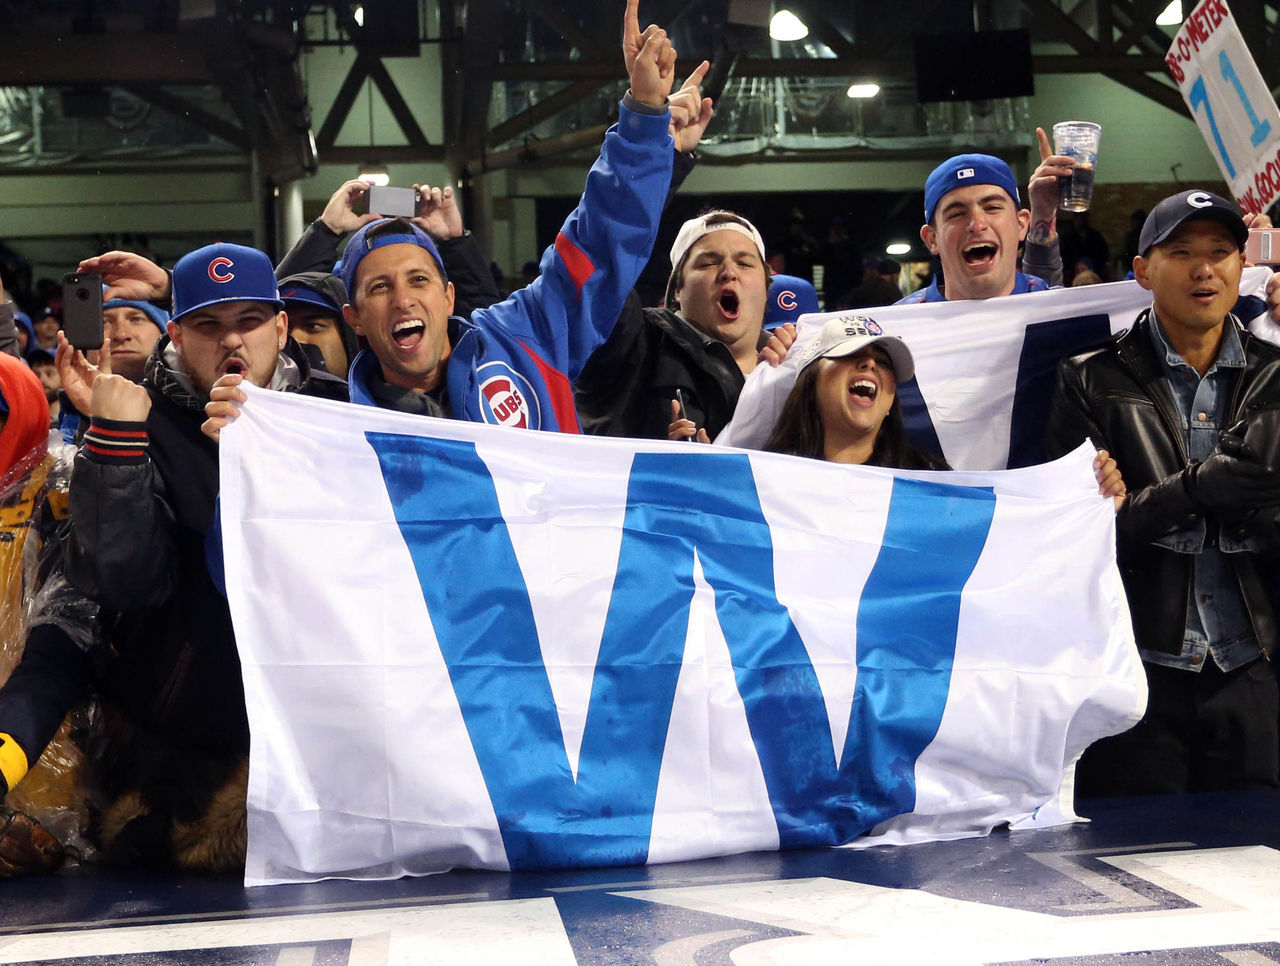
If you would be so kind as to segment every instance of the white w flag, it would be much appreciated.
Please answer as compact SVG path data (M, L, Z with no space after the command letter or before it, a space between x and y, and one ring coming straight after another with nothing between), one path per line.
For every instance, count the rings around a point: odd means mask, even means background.
M687 444L590 438L488 427L252 390L242 415L221 437L221 484L227 585L240 650L252 733L248 883L432 873L456 866L514 869L662 862L756 850L847 843L870 832L896 843L985 833L998 823L1057 823L1074 817L1060 794L1065 770L1095 738L1125 729L1141 715L1146 689L1114 560L1114 510L1097 495L1087 448L1046 466L998 473L904 473Z
M795 344L780 367L760 366L747 378L732 421L714 441L720 445L760 448L765 444L796 378L802 346L815 336L825 321L847 314L872 318L888 333L903 338L915 359L915 379L897 388L910 438L928 451L941 453L954 468L993 469L1033 465L1044 460L1044 440L1058 361L1131 327L1137 315L1151 304L1151 294L1132 281L1005 296L986 300L912 304L802 316ZM1267 314L1265 289L1273 271L1260 265L1244 270L1236 312L1254 334L1280 345L1280 330Z

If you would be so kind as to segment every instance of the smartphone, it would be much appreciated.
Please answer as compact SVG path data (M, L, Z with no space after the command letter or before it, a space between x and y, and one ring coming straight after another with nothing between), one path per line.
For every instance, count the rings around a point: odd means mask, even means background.
M103 341L103 305L101 276L97 274L69 273L62 278L62 327L68 341L74 348L84 351L101 348Z
M367 196L368 211L379 215L395 217L416 217L420 194L416 189L386 186L370 186Z
M675 391L675 395L678 405L678 418L683 420L688 419L682 389L678 388ZM686 436L683 441L692 441L696 436Z
M1270 228L1266 229L1250 229L1245 249L1245 261L1254 264L1280 264L1280 228Z

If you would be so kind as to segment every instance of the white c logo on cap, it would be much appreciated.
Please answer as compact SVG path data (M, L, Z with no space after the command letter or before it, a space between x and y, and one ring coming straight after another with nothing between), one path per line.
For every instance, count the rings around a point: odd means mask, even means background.
M1188 196L1187 203L1193 207L1200 208L1211 207L1214 203L1211 197L1207 194L1203 192L1194 192Z

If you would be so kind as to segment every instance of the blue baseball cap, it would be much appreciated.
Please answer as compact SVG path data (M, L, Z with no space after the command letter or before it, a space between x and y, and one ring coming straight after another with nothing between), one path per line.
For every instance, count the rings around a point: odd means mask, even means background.
M794 322L803 314L820 312L817 295L812 283L802 278L790 275L774 274L770 281L764 317L764 328L772 329L789 322Z
M139 310L152 322L159 328L163 335L167 331L167 323L170 319L169 313L155 305L144 301L115 298L104 302L103 309L132 308ZM104 283L103 288L105 294L107 287Z
M353 299L356 274L359 264L368 253L374 249L396 244L410 244L425 249L432 257L440 271L442 280L447 281L447 275L441 257L433 240L417 226L402 218L384 218L361 227L350 239L343 253L338 272L343 282L349 299ZM381 228L385 233L378 233Z
M926 181L924 213L926 223L930 223L938 202L951 190L972 185L994 185L1006 191L1017 205L1021 205L1017 184L1012 171L1007 163L994 156L982 154L965 154L952 157L935 168Z
M279 295L273 266L267 255L253 248L227 243L217 243L192 251L178 260L173 269L173 321L178 322L186 314L218 303L248 301L270 303L279 310L284 308Z

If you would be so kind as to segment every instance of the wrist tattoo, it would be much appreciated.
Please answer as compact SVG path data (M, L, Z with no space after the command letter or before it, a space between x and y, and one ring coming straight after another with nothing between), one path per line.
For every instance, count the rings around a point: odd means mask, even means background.
M1027 241L1042 245L1048 244L1056 234L1056 214L1045 220L1039 220L1033 223L1027 235Z

